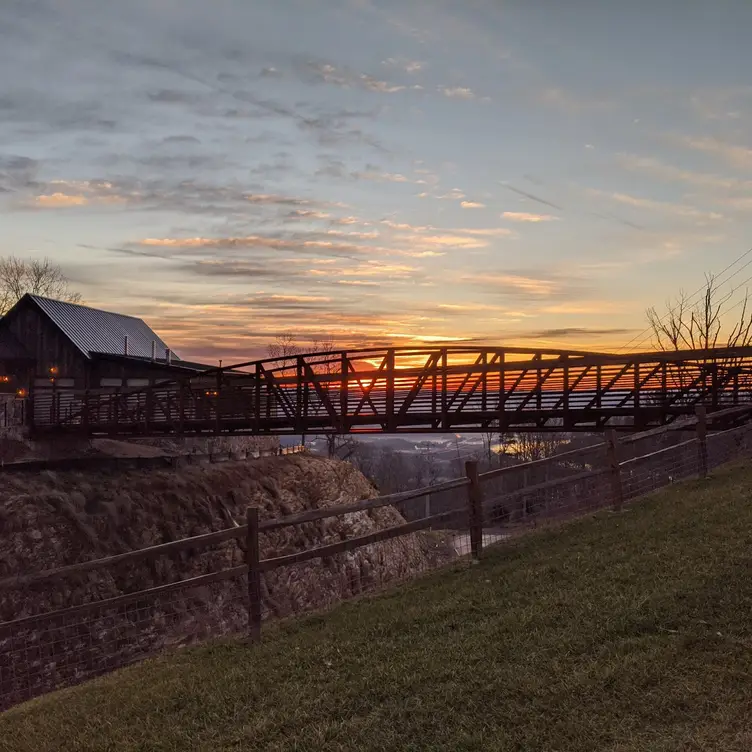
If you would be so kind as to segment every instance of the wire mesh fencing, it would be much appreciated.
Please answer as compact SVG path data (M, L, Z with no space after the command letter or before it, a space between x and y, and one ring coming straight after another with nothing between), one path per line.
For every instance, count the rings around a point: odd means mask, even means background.
M145 591L52 611L38 613L0 625L0 710L61 687L72 685L155 655L167 649L183 647L212 638L242 634L248 629L245 568L220 573L221 581L214 581L204 576L199 584L180 582L156 592Z
M752 456L752 423L717 433L653 433L617 441L612 433L602 442L524 464L506 466L478 475L476 462L467 462L465 478L410 492L334 506L321 505L286 518L258 520L258 508L249 509L248 524L117 556L115 561L84 562L55 572L17 577L18 588L8 587L8 578L0 583L0 710L58 687L68 686L166 650L234 634L258 637L263 622L328 608L340 602L379 591L433 571L533 528L613 508L680 480L701 475L726 461Z
M563 520L594 512L610 503L610 490L606 471L601 468L569 474L565 476L508 491L504 490L503 483L497 483L493 495L484 495L485 523L497 540L552 522ZM509 478L512 483L517 479Z
M752 424L746 424L721 432L707 435L707 444L708 465L710 469L717 467L730 461L752 457Z
M279 618L324 609L338 602L375 592L439 568L469 552L467 479L460 480L379 499L365 500L348 507L325 509L306 515L315 518L301 521L261 523L259 548L270 556L260 563L262 573L259 583L260 619Z
M701 468L700 445L696 439L691 439L625 461L620 465L620 481L624 500L629 501L685 479L698 476Z
M284 618L308 612L325 610L338 603L380 591L436 570L469 552L468 536L462 521L458 519L457 530L446 527L434 530L428 529L373 543L336 554L319 556L310 560L283 565L261 573L261 620Z
M479 478L483 496L484 525L489 528L489 535L499 540L529 528L596 510L608 502L609 494L603 479L608 463L608 457L605 444L601 442L531 462L513 465L484 473Z

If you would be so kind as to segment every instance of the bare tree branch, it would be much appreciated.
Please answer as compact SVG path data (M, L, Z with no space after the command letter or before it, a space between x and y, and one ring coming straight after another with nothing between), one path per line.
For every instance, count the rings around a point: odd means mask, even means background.
M69 282L61 268L47 258L40 260L36 259L28 260L20 259L14 256L0 258L0 315L3 315L18 302L23 295L28 293L75 303L81 302L80 293L70 291Z
M712 349L724 344L729 347L746 346L752 342L752 313L748 308L749 291L745 291L740 314L731 321L727 318L728 304L737 290L722 294L716 279L712 274L707 274L704 292L700 300L692 304L682 290L674 300L667 301L665 311L661 316L654 306L646 310L646 317L651 330L653 343L656 348L662 350L701 349ZM724 336L724 330L729 333Z

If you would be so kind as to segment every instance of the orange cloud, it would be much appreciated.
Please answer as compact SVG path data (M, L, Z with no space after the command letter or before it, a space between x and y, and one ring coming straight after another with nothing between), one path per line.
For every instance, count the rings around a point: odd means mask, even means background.
M89 201L84 195L69 195L60 192L47 195L40 195L34 198L34 203L38 206L49 208L58 208L88 205Z
M553 221L557 220L560 218L550 215L521 212L514 212L504 211L501 216L505 219L516 222L535 223Z
M438 234L436 235L427 235L416 237L402 237L403 240L409 240L413 243L429 251L431 247L438 248L459 248L468 249L483 248L488 246L488 241L480 240L474 238L456 234Z
M534 295L547 296L552 295L560 289L560 285L556 281L545 279L539 279L513 274L486 274L466 277L469 280L503 288L510 288L525 293Z
M485 208L486 206L484 203L472 201L462 201L460 205L463 208L471 209L476 208Z

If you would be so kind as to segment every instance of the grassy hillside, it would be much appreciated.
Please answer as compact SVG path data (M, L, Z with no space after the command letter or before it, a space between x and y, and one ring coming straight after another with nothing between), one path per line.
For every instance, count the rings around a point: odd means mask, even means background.
M0 715L0 750L153 750L474 750L611 750L615 751L752 750L752 468L738 467L719 471L713 479L674 487L618 515L606 513L547 532L533 534L488 552L482 565L457 567L375 599L348 604L329 613L269 629L262 645L221 644L171 655L33 702Z

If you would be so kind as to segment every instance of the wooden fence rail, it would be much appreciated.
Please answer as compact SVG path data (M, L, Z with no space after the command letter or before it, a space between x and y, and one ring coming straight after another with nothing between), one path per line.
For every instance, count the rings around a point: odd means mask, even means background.
M501 500L508 500L536 492L570 485L607 474L611 476L611 504L617 511L623 504L621 478L624 470L697 446L697 475L704 477L708 469L706 430L709 417L700 409L692 422L697 436L680 443L632 458L619 460L619 442L614 432L608 432L604 442L541 460L480 474L475 461L466 462L465 476L445 483L408 492L359 501L351 504L312 510L275 520L260 521L258 508L249 507L245 524L234 527L46 571L9 577L0 580L0 590L18 589L128 563L152 560L158 557L188 550L197 551L235 539L244 551L245 563L229 569L110 598L2 623L0 628L19 628L28 624L47 622L148 600L170 592L187 590L238 577L247 577L249 638L256 640L261 636L261 575L276 569L336 555L432 528L441 523L455 523L469 532L472 561L479 561L483 551L484 512L500 502L498 498L484 498L484 483L514 473L569 462L578 457L599 451L607 460L605 466L538 483L501 494ZM344 540L285 555L261 559L260 536L274 530L401 503L431 493L457 491L466 488L466 501L454 509ZM735 434L739 427L727 431Z

